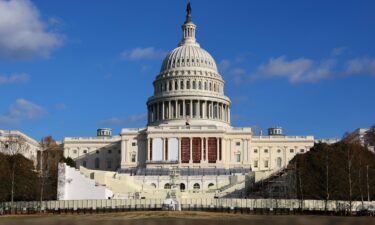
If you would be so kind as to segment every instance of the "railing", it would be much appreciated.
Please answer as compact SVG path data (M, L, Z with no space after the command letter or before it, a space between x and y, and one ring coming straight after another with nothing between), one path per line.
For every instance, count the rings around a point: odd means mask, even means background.
M270 139L279 140L314 140L314 137L312 136L271 136L266 135L264 136L252 136L252 139L255 140L272 140Z
M67 141L84 140L120 140L120 136L116 136L106 137L102 136L104 137L66 137L64 138L64 142Z

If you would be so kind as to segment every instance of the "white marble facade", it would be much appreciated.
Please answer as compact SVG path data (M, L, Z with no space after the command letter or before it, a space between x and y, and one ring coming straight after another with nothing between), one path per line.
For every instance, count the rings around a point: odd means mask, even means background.
M118 136L112 136L110 129L99 129L97 137L84 138L80 137L68 137L63 140L65 157L72 157L78 164L91 169L107 170L111 171L135 169L188 168L221 168L225 169L238 168L248 169L254 171L275 171L285 167L296 154L307 152L314 145L314 136L284 136L281 128L270 129L268 136L254 136L250 127L237 128L231 127L231 101L224 93L224 81L217 68L215 60L209 53L200 47L195 38L196 26L192 21L190 10L182 27L182 39L177 47L168 54L162 62L161 69L153 84L155 94L147 99L148 123L145 128L135 129L123 128Z

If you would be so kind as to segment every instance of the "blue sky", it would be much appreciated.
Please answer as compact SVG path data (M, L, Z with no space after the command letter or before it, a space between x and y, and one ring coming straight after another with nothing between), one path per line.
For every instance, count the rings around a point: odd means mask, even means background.
M83 1L68 0L60 1L38 0L32 1L0 0L0 129L18 129L37 139L49 135L61 140L64 136L94 136L98 127L112 127L117 134L122 127L145 127L146 101L152 93L152 82L159 71L164 54L176 47L181 38L181 26L185 17L186 0ZM197 40L215 59L226 82L225 92L232 100L232 126L253 126L254 130L265 129L271 126L282 126L288 135L313 135L318 138L341 137L343 133L361 127L367 127L375 123L374 87L375 81L375 1L275 1L222 0L218 1L192 0L193 20L197 26Z

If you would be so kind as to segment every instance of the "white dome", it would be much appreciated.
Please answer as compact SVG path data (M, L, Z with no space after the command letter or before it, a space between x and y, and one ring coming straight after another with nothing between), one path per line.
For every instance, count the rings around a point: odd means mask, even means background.
M214 72L217 72L217 67L215 61L211 55L205 50L195 45L183 45L176 48L169 53L164 60L161 67L160 72L163 72L167 70L184 67L193 67L195 68L200 67L214 70Z
M182 26L183 35L178 47L172 50L164 59L159 73L153 83L154 89L154 95L150 97L147 102L148 112L148 126L164 126L203 125L230 126L230 109L231 101L224 93L224 81L219 73L214 59L208 52L200 47L195 38L196 26L192 21L190 8L187 12L186 20Z

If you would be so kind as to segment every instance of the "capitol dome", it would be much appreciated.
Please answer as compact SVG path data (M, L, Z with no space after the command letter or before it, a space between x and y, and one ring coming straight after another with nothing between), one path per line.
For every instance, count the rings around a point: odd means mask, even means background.
M195 37L196 30L196 26L192 21L190 4L188 3L186 20L182 26L183 35L178 47L172 50L165 58L161 66L160 72L153 83L154 89L154 95L149 98L147 102L148 110L148 125L156 126L163 125L205 125L230 126L230 99L224 95L224 81L219 73L214 59L207 51L201 48Z
M198 46L194 45L185 44L176 48L169 53L164 60L162 64L160 72L164 72L168 70L176 69L186 67L201 67L213 70L213 72L218 72L216 64L213 58L207 51L203 49Z

